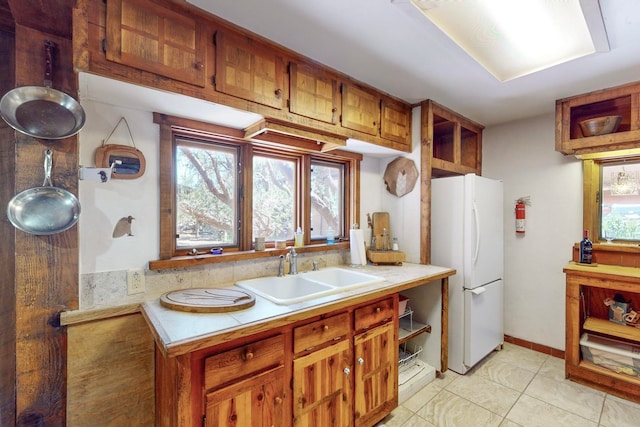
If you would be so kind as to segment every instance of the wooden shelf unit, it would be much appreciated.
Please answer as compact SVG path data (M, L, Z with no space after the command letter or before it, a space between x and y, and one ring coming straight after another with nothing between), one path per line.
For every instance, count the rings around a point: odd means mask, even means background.
M470 173L481 174L482 134L484 127L430 100L422 103L423 113L423 119L427 124L427 139L431 146L431 161L432 177L438 177L456 175L462 175Z
M610 151L637 148L640 137L640 82L629 84L596 91L559 100L556 101L556 150L564 154L582 155ZM583 120L613 115L621 115L621 121L616 131L608 134L593 136L584 136L579 124Z
M581 356L580 341L581 336L585 331L626 341L640 345L640 329L608 321L608 309L603 302L604 297L619 293L637 303L635 307L640 307L640 269L632 267L599 264L598 266L586 266L572 262L563 268L566 275L566 328L565 373L567 378L590 386L625 399L640 402L640 378L617 373L583 360Z

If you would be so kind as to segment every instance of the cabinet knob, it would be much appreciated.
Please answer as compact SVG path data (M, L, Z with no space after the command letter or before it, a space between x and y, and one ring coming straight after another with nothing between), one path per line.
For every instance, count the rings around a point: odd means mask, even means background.
M337 111L337 107L333 107L331 111L335 113Z
M376 307L375 312L378 313L382 310L381 309L380 307Z
M194 64L194 68L199 69L197 70L202 70L204 68L204 64L201 62L197 62Z
M276 97L279 98L280 98L282 94L282 90L280 89L276 89L275 92Z
M247 351L244 356L245 361L246 360L250 360L253 359L254 355L254 353L250 351Z
M347 366L345 369L344 367L344 373L345 375L349 375L350 374L350 370Z
M358 364L362 365L364 362L363 358L360 358L357 360Z
M283 400L282 397L278 396L274 399L275 404L279 405L282 404Z
M329 326L327 325L323 325L323 329L324 331L328 331L329 330Z

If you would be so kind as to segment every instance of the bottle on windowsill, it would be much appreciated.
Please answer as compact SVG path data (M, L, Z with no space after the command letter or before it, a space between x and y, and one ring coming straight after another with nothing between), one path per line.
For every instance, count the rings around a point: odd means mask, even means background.
M580 258L580 263L591 264L592 260L592 243L589 237L589 230L584 230L583 238L580 243L580 248L579 252Z

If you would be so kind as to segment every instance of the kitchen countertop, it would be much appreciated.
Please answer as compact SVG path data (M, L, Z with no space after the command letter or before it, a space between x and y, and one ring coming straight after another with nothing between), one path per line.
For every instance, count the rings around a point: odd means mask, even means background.
M330 295L290 305L278 305L256 295L256 302L254 306L243 310L223 313L195 313L172 310L161 305L159 299L145 302L141 307L141 311L150 327L156 342L165 357L172 357L213 346L220 343L285 325L313 316L388 295L448 277L456 273L454 269L439 266L405 263L401 266L378 266L368 265L356 270L381 277L386 281L344 292ZM338 266L347 269L352 268L347 266Z

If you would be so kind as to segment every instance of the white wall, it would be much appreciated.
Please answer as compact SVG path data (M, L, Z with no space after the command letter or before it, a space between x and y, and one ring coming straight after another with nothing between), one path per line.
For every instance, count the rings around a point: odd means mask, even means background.
M80 245L80 274L139 268L145 268L148 261L158 259L159 253L159 185L158 156L159 126L153 123L152 112L131 109L90 100L83 100L82 104L87 116L86 124L79 136L79 146L80 166L95 166L95 151L108 136L122 116L126 117L137 148L143 152L146 160L146 171L142 177L132 180L113 179L105 184L82 179L79 183L79 199L82 210L79 221ZM136 219L132 222L133 237L112 238L113 230L119 219L130 215ZM109 144L132 145L126 126L123 121L108 142Z
M561 269L571 258L573 244L580 240L582 232L582 162L571 156L565 156L555 150L555 115L542 116L485 129L483 136L483 176L504 180L505 252L505 334L558 349L564 349L565 321L565 276ZM526 207L526 233L522 235L515 234L514 201L523 196L531 196L531 206Z

